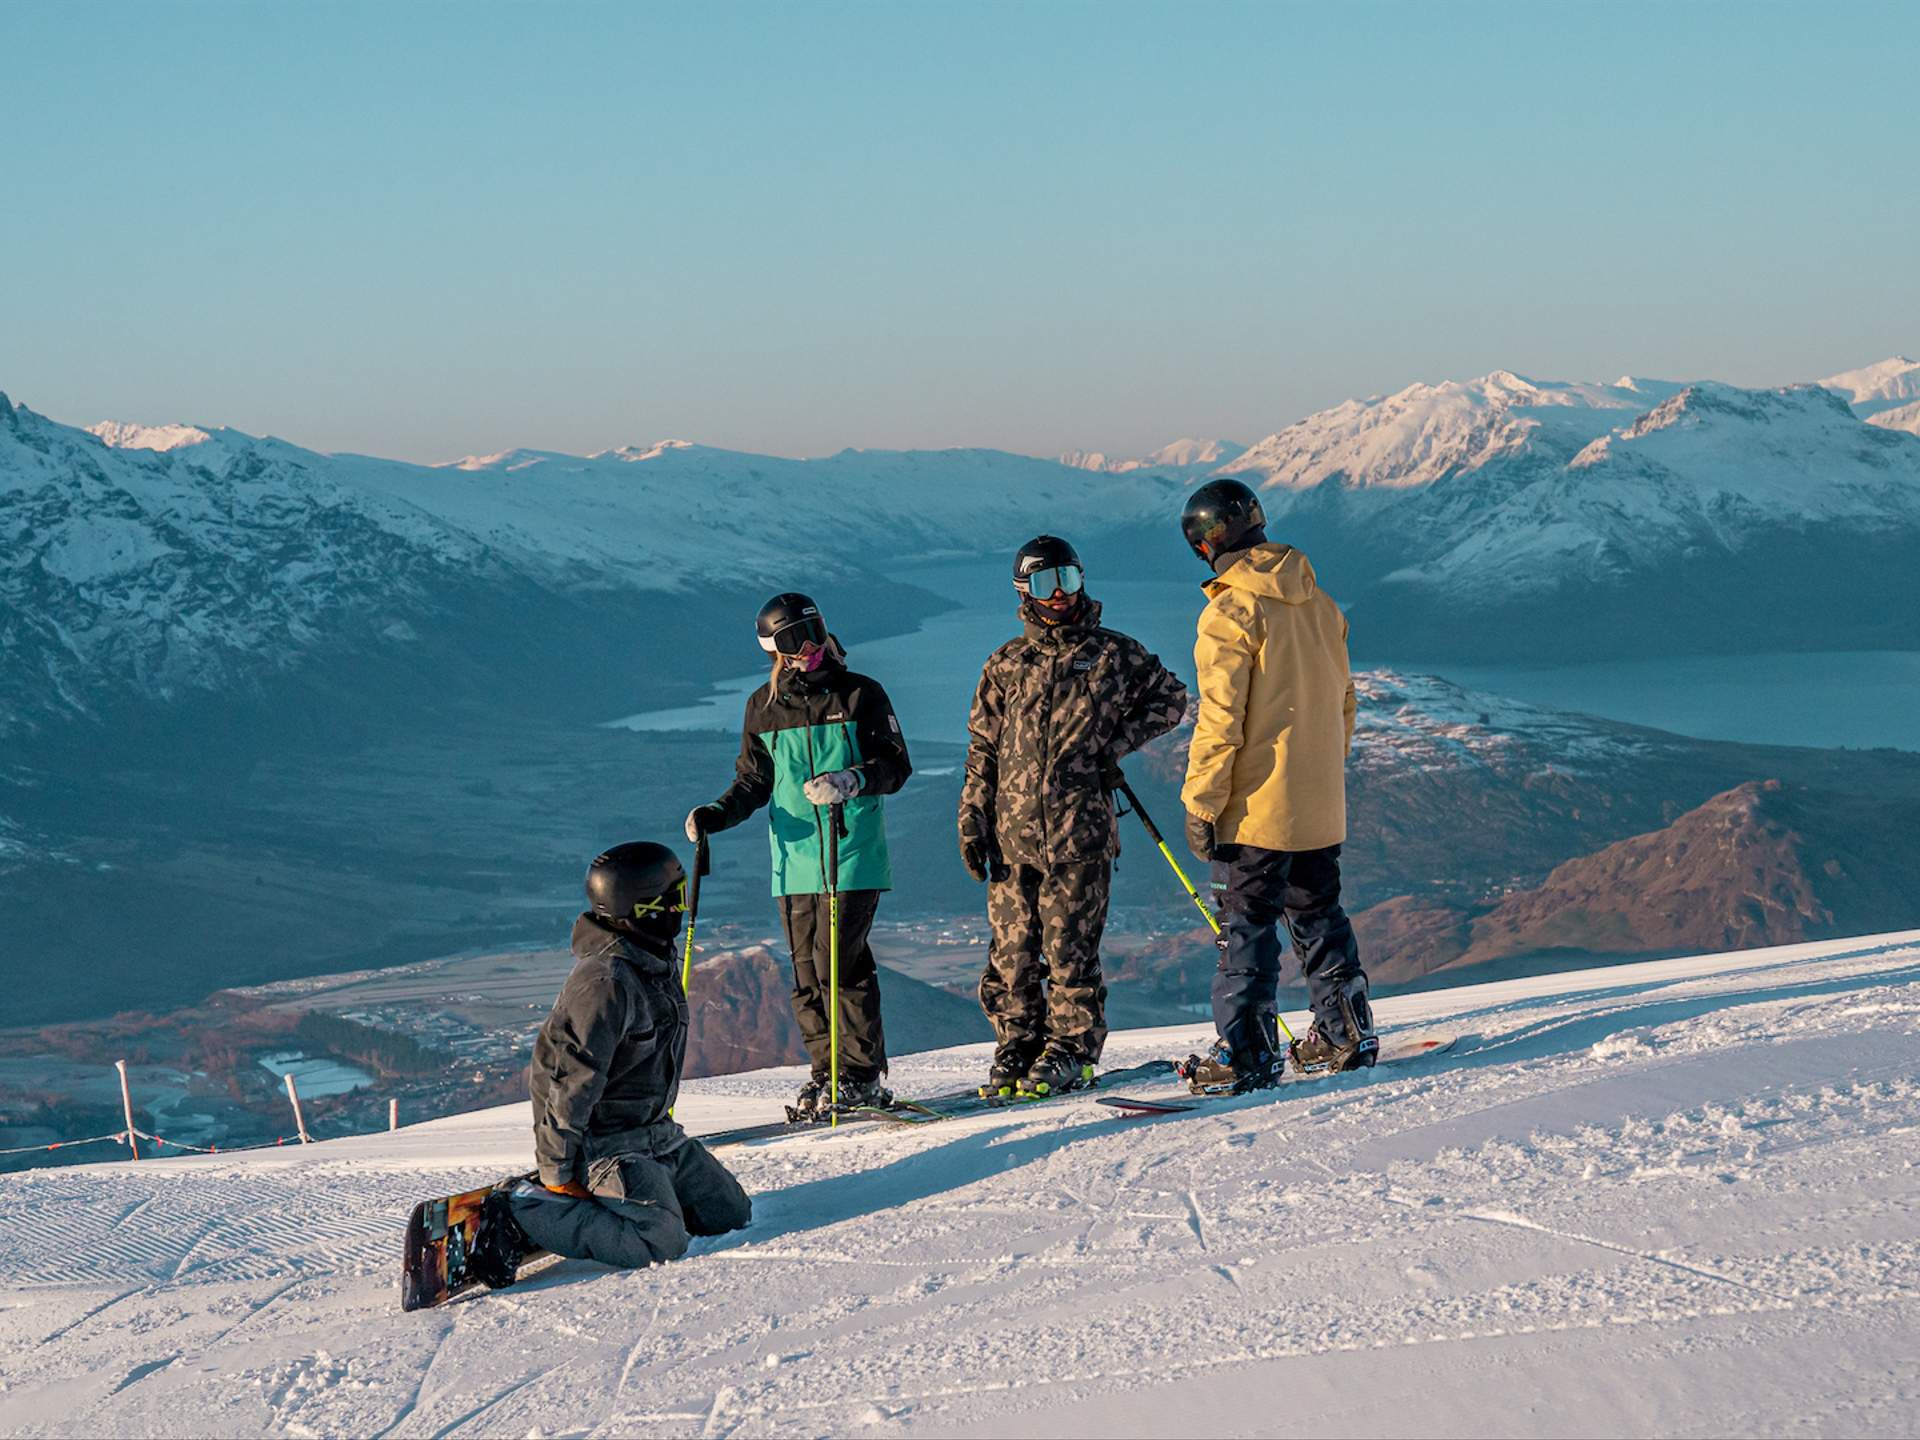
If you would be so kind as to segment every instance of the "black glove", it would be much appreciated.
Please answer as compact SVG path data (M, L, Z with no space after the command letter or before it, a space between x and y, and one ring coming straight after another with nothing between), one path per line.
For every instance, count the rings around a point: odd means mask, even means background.
M1210 862L1214 857L1216 845L1214 822L1188 812L1186 816L1186 840L1191 851L1200 861Z
M686 817L685 830L689 842L697 844L702 836L714 832L718 827L717 822L724 818L724 812L719 804L709 803L694 808Z
M1104 788L1110 792L1118 792L1126 783L1126 778L1117 759L1108 759L1103 763L1102 780Z
M967 833L961 837L961 853L964 866L975 882L984 882L990 879L996 883L1005 881L1010 876L1010 869L1003 860L997 842L993 837Z

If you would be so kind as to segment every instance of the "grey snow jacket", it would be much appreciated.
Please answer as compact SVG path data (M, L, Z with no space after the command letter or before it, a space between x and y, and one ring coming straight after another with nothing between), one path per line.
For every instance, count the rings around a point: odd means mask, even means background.
M580 916L571 935L576 962L536 1040L530 1078L537 1164L543 1184L586 1183L589 1164L608 1156L636 1151L664 1157L685 1141L684 1131L668 1116L676 1098L687 1043L688 1011L670 941L657 953L638 937L616 932L590 914Z

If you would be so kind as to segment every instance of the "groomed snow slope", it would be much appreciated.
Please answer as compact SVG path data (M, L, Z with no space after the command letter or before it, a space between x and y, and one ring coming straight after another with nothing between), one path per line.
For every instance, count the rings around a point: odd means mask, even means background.
M631 1274L560 1262L511 1291L412 1316L398 1312L395 1271L401 1222L411 1200L527 1163L526 1113L519 1106L296 1151L31 1173L0 1178L0 1430L12 1434L566 1435L1073 1434L1907 1434L1920 1423L1920 931L1864 939L1580 972L1385 1001L1387 1024L1459 1031L1451 1056L1155 1120L1128 1120L1083 1101L911 1130L861 1127L726 1152L756 1198L756 1224L671 1266ZM694 1084L681 1113L698 1130L768 1116L793 1074L764 1072ZM945 1089L979 1068L979 1049L920 1055L895 1067L905 1090ZM1185 1048L1198 1026L1115 1035L1106 1059L1116 1065Z

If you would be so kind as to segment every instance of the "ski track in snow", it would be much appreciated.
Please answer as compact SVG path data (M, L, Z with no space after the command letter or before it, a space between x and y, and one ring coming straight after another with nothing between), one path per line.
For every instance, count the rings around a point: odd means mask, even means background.
M407 1316L397 1305L398 1240L411 1202L524 1165L529 1142L521 1106L307 1148L0 1176L0 1433L374 1435L1259 1434L1309 1427L1328 1434L1719 1433L1906 1434L1920 1424L1920 931L1910 934L1549 976L1382 1001L1385 1024L1457 1032L1450 1054L1172 1116L1128 1118L1082 1100L919 1128L859 1126L724 1151L755 1197L755 1224L670 1266L625 1273L567 1260L535 1268L514 1289ZM698 1130L763 1119L798 1076L776 1071L689 1086L681 1113ZM909 1094L951 1088L984 1063L984 1046L901 1061L894 1078ZM1184 1051L1202 1027L1114 1035L1109 1066Z

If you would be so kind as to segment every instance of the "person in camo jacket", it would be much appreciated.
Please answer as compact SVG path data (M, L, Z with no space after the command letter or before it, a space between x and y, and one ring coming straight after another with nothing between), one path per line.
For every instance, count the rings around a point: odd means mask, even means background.
M1019 549L1012 573L1024 632L988 657L971 706L969 748L958 816L961 858L974 879L987 882L992 943L978 993L999 1041L982 1095L1047 1094L1090 1084L1107 1033L1099 952L1119 838L1111 794L1120 758L1178 724L1188 696L1183 683L1136 640L1101 625L1102 606L1084 592L1084 568L1071 544L1044 534Z

